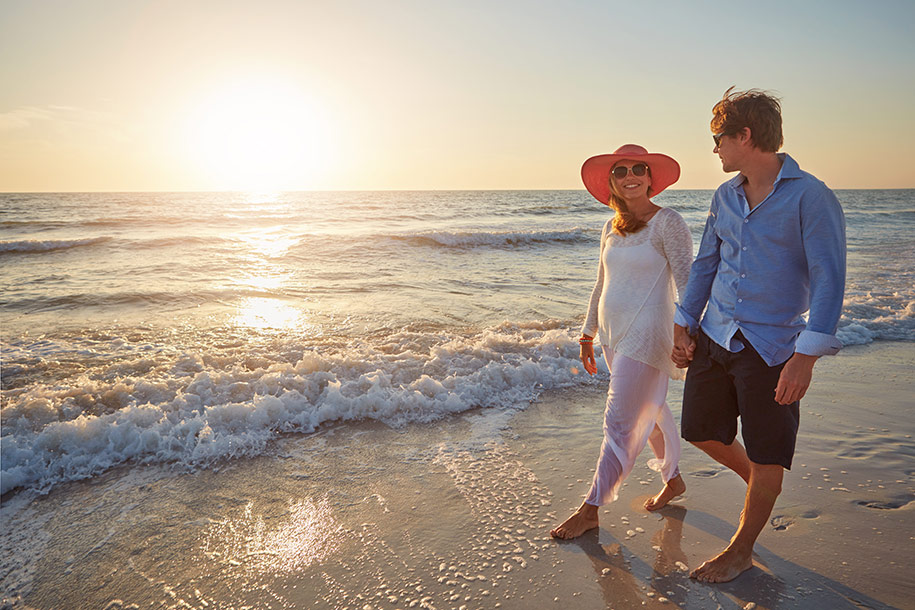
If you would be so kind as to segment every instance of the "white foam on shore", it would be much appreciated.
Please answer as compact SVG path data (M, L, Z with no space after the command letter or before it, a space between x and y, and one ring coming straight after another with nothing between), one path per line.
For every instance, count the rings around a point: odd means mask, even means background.
M845 346L869 344L875 340L915 341L915 301L911 300L911 295L897 293L881 294L869 292L861 294L849 293L845 300L843 315L836 335Z
M65 384L34 384L11 396L3 410L1 494L20 487L45 492L60 482L89 478L123 463L171 463L194 468L221 460L263 453L278 433L309 432L329 422L372 419L396 426L429 421L473 408L501 408L523 406L546 389L596 381L581 373L574 333L553 323L523 325L504 324L467 337L458 337L423 347L429 337L406 332L385 337L384 343L333 353L305 352L297 362L263 361L254 369L244 362L228 363L209 354L147 355L136 366L136 377L127 362Z

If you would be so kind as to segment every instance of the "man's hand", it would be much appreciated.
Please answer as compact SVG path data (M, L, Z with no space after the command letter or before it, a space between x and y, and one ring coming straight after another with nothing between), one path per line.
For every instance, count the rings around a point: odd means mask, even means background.
M580 344L580 358L586 371L593 376L597 371L596 361L594 355L593 344L590 342L584 342Z
M689 335L686 328L674 323L674 346L671 355L672 360L678 368L684 368L688 367L693 358L696 347L695 339Z
M775 399L778 404L785 405L790 404L803 398L811 382L814 365L818 357L796 352L786 363L781 372L775 392Z

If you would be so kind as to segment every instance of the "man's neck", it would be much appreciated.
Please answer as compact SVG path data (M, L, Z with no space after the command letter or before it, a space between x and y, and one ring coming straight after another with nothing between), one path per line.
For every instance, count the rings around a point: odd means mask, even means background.
M743 186L751 209L760 203L771 191L782 166L782 159L775 153L759 153L748 160L740 170L745 179Z

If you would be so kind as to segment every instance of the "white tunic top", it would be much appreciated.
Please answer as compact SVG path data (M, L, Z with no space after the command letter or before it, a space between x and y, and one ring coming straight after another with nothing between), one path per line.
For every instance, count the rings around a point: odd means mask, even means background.
M673 320L676 295L685 289L693 256L690 232L683 218L671 208L661 208L641 231L624 236L612 231L612 217L604 226L601 239L598 277L590 299L588 315L582 329L583 333L591 336L598 335L601 343L615 352L657 368L675 379L684 379L685 369L677 369L670 358L673 345Z

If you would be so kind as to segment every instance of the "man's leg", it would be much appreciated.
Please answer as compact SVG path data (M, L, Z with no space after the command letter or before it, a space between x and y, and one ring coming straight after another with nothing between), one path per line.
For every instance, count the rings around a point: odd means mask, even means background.
M718 462L736 472L745 482L749 483L751 476L751 463L743 446L735 439L732 443L728 445L718 441L700 441L691 443L702 450Z
M726 549L714 558L705 562L689 575L703 582L728 582L752 567L752 553L755 542L768 521L781 488L784 470L781 465L750 463L750 473L744 508L737 531Z
M727 353L700 333L693 363L699 362L700 366L694 373L692 364L687 374L682 417L684 438L703 450L717 461L735 471L748 485L744 506L736 534L724 551L692 572L691 576L706 582L727 582L752 566L752 552L754 544L768 520L781 489L784 469L791 466L799 419L799 404L779 405L773 399L782 365L769 367L741 334L735 336L744 342L744 349L735 353ZM736 413L721 419L723 412L713 410L728 401L734 401ZM743 438L747 449L734 438L737 413L741 417ZM716 431L714 427L724 421L733 422L733 427ZM710 356L703 354L707 345Z
M729 373L733 378L738 398L745 451L739 445L712 457L734 469L749 482L744 506L736 534L723 552L694 571L691 576L706 582L727 582L752 566L753 545L767 523L781 488L785 469L791 466L799 423L799 404L780 405L774 401L775 389L784 364L769 366L743 337L745 348L729 359ZM739 469L743 460L749 467L748 478Z

